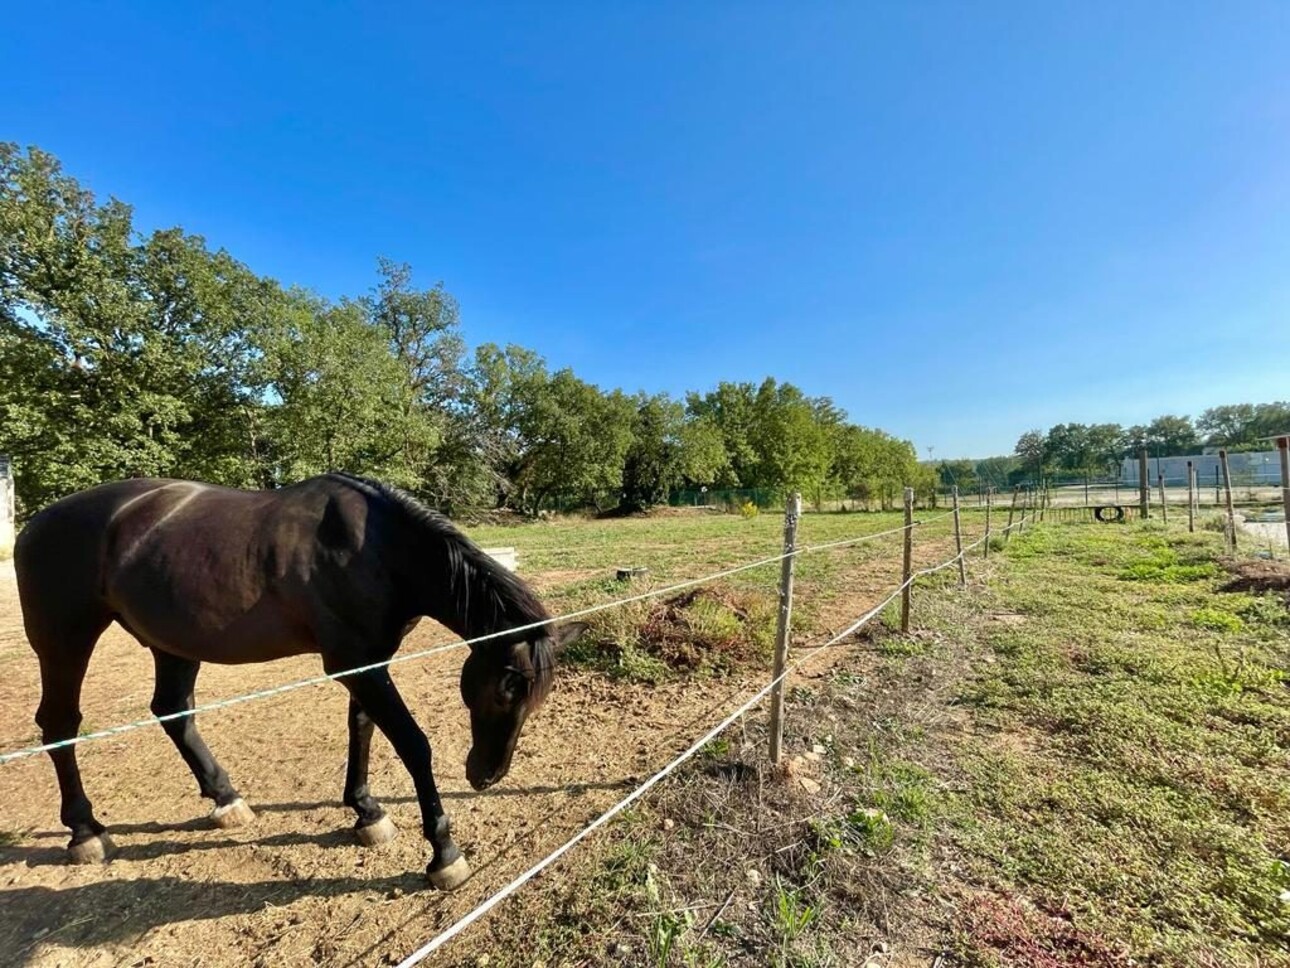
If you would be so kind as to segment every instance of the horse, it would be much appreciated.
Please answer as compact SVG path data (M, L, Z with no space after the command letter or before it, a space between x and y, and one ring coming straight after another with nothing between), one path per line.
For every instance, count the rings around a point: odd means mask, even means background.
M481 551L449 521L397 488L363 477L331 472L277 490L247 491L185 480L133 478L80 491L33 515L17 539L14 558L26 634L39 661L42 690L36 721L46 745L74 738L81 722L80 693L89 659L102 632L114 620L152 653L156 675L150 710L159 718L192 709L200 663L251 663L316 652L329 675L387 661L421 617L431 617L473 644L460 673L460 694L469 711L472 744L464 766L470 786L481 791L506 776L522 727L551 691L557 654L586 630L583 623L556 624L526 583ZM355 836L365 847L386 842L398 831L368 787L369 748L374 727L387 737L415 784L424 835L433 849L426 873L432 886L450 891L468 878L470 866L454 842L433 776L431 747L383 665L338 678L349 692L347 769L342 802L356 812ZM163 720L163 728L196 778L201 796L215 802L210 816L219 828L249 824L255 817L198 733L194 716ZM61 822L72 832L67 855L73 863L102 863L115 849L82 786L74 744L50 751L61 793Z

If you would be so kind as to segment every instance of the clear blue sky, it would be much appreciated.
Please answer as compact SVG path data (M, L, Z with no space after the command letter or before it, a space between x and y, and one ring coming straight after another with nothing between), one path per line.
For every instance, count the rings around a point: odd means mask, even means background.
M1290 3L822 3L234 4L60 2L10 5L1 35L0 137L49 149L94 190L133 202L141 229L180 224L264 273L332 295L368 289L378 253L413 263L423 284L442 279L460 301L467 340L523 343L600 385L675 392L773 375L834 398L857 420L910 438L939 457L1007 452L1022 431L1064 420L1133 422L1220 403L1290 398Z

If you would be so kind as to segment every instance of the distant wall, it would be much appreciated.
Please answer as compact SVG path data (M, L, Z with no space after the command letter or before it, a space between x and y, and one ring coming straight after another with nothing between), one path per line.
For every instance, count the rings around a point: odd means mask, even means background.
M1154 486L1160 473L1164 474L1166 484L1182 486L1187 485L1187 462L1191 461L1196 468L1200 486L1212 486L1221 480L1220 458L1216 453L1162 458L1150 457L1148 461L1149 480ZM1228 457L1233 486L1276 485L1280 482L1279 458L1276 451L1231 453ZM1120 481L1124 484L1137 487L1139 474L1138 458L1126 458L1121 464Z
M12 554L15 537L15 521L16 501L10 463L7 457L0 456L0 558L9 558Z

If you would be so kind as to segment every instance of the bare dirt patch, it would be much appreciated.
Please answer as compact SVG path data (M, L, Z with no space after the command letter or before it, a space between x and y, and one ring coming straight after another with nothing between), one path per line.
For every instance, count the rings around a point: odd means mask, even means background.
M1232 579L1223 585L1221 590L1235 592L1283 592L1290 593L1290 562L1271 559L1238 559L1225 561L1224 566L1233 575Z

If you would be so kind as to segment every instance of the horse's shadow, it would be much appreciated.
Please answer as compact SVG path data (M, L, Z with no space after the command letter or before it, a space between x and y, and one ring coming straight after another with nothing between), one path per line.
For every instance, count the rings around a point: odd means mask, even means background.
M369 878L350 876L322 879L267 881L252 883L189 881L173 876L104 881L62 889L39 886L0 892L0 902L5 912L5 950L0 955L0 965L25 966L46 940L79 949L137 939L160 925L259 912L307 897L329 897L357 893L420 892L432 900L438 896L429 891L420 870L399 875Z
M61 889L39 886L0 890L0 907L4 912L4 930L0 932L0 966L28 964L45 940L80 949L141 937L154 928L168 924L259 912L268 905L283 906L305 897L329 897L350 894L388 894L394 891L424 897L423 911L438 905L442 896L428 889L421 869L386 877L349 876L240 883L202 880L190 881L175 877L112 879ZM154 822L113 824L110 829L119 833L154 835L158 838L118 845L117 858L133 861L233 847L240 843L225 836L212 839L176 839L165 834L213 830L205 818L170 824ZM43 843L0 848L0 863L17 863L26 866L64 865L63 831L39 831L28 836ZM254 839L262 847L314 846L357 849L351 830L340 828L319 833L285 832ZM559 791L576 794L599 789L621 789L632 780L559 787L506 788L484 792L485 796L529 795ZM502 850L473 864L477 876L532 840L545 824L537 824ZM337 802L256 803L257 812L291 812L333 807L343 809ZM415 803L415 797L385 797L385 803Z

